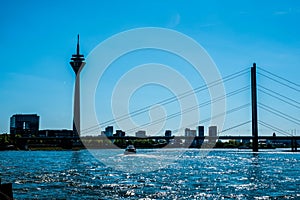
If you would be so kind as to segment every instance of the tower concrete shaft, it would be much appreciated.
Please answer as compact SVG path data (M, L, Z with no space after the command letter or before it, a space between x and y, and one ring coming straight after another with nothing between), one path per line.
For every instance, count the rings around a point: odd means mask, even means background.
M80 73L83 68L85 64L84 60L84 55L80 54L79 41L79 34L77 44L76 54L73 54L71 60L70 64L72 67L76 75L75 88L74 98L73 119L73 132L74 136L80 136Z

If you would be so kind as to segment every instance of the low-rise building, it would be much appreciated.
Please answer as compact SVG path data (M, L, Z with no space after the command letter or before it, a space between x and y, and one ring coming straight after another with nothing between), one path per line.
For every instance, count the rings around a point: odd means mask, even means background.
M125 132L121 130L116 130L115 136L120 137L124 137L125 136Z
M28 137L37 136L39 129L39 121L40 117L36 114L14 114L10 119L10 134L14 135L12 136L19 135L22 137Z
M38 137L55 137L60 138L73 137L74 133L73 135L73 130L61 129L63 130L55 130L47 129L45 130L40 130L38 133Z
M172 133L172 131L170 130L166 130L165 133L165 137L171 137Z
M192 130L188 128L186 128L185 131L185 136L188 137L196 137L196 130Z
M142 138L146 137L146 131L140 130L135 133L136 137L138 137Z

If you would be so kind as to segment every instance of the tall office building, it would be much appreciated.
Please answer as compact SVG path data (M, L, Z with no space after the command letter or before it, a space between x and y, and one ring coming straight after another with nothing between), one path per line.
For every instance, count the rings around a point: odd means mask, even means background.
M14 114L10 119L10 134L14 135L12 136L19 135L22 137L27 137L36 136L38 135L39 127L39 116L36 114Z
M212 137L217 137L217 126L210 126L209 129L209 136ZM209 139L209 143L215 143L216 141L216 139Z
M107 126L105 129L105 135L108 137L113 136L113 126Z
M204 137L204 126L199 126L197 127L198 131L198 136L200 137ZM198 141L198 145L202 145L204 142L204 138L202 139L198 139L197 143Z
M200 137L204 137L204 126L199 126L197 127L198 131L198 136Z

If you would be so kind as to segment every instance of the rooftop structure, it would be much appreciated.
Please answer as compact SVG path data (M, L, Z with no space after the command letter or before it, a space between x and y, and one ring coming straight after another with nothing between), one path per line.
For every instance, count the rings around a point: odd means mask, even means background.
M15 135L19 135L22 137L28 137L35 136L38 134L39 128L39 121L40 117L36 114L14 114L10 119L10 134Z

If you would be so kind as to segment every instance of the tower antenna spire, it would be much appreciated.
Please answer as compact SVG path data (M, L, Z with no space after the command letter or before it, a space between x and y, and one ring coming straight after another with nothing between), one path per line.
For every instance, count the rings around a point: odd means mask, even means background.
M78 35L77 48L77 55L81 55L79 53L79 33Z

